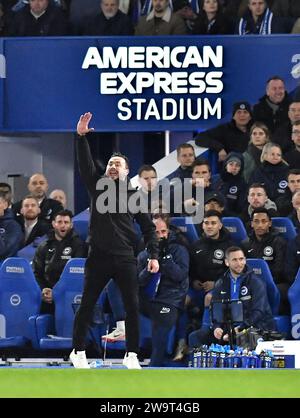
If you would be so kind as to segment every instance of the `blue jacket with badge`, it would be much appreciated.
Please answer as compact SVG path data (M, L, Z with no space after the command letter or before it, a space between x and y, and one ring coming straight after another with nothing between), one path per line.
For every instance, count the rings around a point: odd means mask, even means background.
M239 300L241 300L243 304L243 311L244 321L242 325L246 327L252 326L264 330L274 330L275 327L270 307L267 296L266 288L264 282L254 274L253 270L251 270L246 266L245 270L241 276L238 277L241 279L240 285ZM231 299L231 282L230 271L228 270L221 279L218 280L213 290L213 296L212 301ZM214 323L213 325L214 329L220 327L222 328L221 324Z
M178 308L182 308L184 303L185 297L187 293L189 282L188 271L189 273L189 254L186 248L176 242L176 235L172 232L170 232L167 242L167 249L163 255L161 253L159 259L161 278L156 293L153 300L157 302L167 303ZM151 280L153 276L147 269L148 260L150 256L147 249L138 254L138 275L142 296L147 297L143 294L143 290Z

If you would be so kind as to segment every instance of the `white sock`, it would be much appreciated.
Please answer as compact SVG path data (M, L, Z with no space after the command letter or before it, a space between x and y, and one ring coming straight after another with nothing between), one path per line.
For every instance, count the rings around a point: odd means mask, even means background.
M125 322L123 319L122 321L118 321L116 322L116 326L117 330L121 331L125 333Z

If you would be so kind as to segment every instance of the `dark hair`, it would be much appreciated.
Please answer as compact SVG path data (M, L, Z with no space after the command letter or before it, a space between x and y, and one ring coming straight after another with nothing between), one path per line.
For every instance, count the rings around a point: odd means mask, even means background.
M288 173L288 176L287 177L292 174L293 175L300 175L300 169L290 169Z
M177 157L178 156L181 150L181 149L185 149L190 148L193 150L194 155L195 155L195 151L193 145L188 143L181 143L183 144L179 144L176 149L177 153Z
M10 184L4 182L0 182L0 191L6 195L4 199L7 201L8 205L12 204L11 203L12 197L12 189Z
M153 214L152 219L155 220L160 220L164 222L165 222L166 225L169 230L170 224L171 219L169 214L157 213L155 214Z
M63 216L63 217L67 216L71 219L73 218L73 214L72 211L71 211L67 209L63 209L65 210L61 210L54 215L53 220L54 220L59 216Z
M142 172L147 171L153 171L157 177L157 173L155 168L153 167L155 166L145 164L141 166L138 170L138 176L140 177L142 173Z
M276 80L280 80L281 81L285 84L285 82L283 78L277 75L275 75L273 76L268 79L266 84L268 85L270 81ZM265 0L265 4L266 2L266 0Z
M126 168L130 169L129 168L129 161L128 157L123 154L119 152L115 152L111 155L110 159L115 157L119 157L124 159L126 164Z
M253 220L255 214L258 213L265 213L268 217L270 221L271 219L271 217L269 212L268 209L267 209L263 207L259 207L254 210L253 211L251 215L251 220Z
M7 193L8 192L12 192L12 189L10 184L4 182L0 182L0 186L0 190L3 191ZM8 190L1 190L1 189L5 189L5 188Z
M252 183L248 188L248 195L250 190L250 189L255 188L262 188L265 192L268 197L268 194L265 186L265 184L261 183Z
M213 210L209 210L204 213L203 219L214 216L218 217L221 222L222 222L222 215L219 211Z
M7 198L7 192L1 191L0 192L0 199L2 199L7 202L8 201Z
M243 249L241 247L237 246L232 246L228 248L227 248L225 252L225 257L227 260L229 256L232 252L241 251L244 253Z
M210 173L211 171L211 169L210 164L208 160L203 158L197 158L193 163L191 167L193 171L194 167L202 165L206 165L208 168Z

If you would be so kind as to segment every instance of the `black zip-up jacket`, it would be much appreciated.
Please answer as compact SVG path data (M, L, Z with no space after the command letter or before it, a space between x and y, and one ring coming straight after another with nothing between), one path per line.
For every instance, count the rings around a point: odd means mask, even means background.
M269 106L268 101L268 96L266 95L260 98L258 103L254 105L253 110L253 116L255 121L259 121L264 123L269 129L272 133L283 124L289 121L288 114L288 110L290 102L287 92L286 92L285 96L281 103L280 102L278 108L274 114L273 109Z
M226 249L233 245L233 243L230 238L230 235L224 227L222 227L219 238L215 240L207 237L203 234L201 238L192 245L190 251L190 276L191 280L200 280L201 282L212 281L216 281L223 275L227 268L224 261Z
M136 191L126 179L126 183L119 180L115 181L107 177L103 177L98 174L95 167L88 142L86 137L77 137L76 144L79 169L82 178L88 190L91 200L91 212L89 234L90 232L90 238L89 242L92 249L97 249L103 253L115 255L124 255L133 256L137 241L137 237L133 223L135 219L140 226L143 234L145 243L152 259L158 259L158 242L156 237L155 228L149 214L140 212L134 213L130 212L128 205L128 201ZM116 214L108 210L104 213L100 213L97 209L97 199L99 207L100 200L105 197L100 195L107 193L107 187L111 188L113 192L110 198L115 199ZM107 186L105 190L99 190L101 179L105 180ZM126 193L118 193L120 186ZM124 214L118 209L123 209Z
M248 131L244 132L237 128L236 124L234 120L232 121L218 126L200 133L196 136L195 141L196 145L209 148L217 152L221 151L223 149L228 153L232 151L238 152L242 153L246 151L250 139L249 132L252 123L251 119L247 126L247 130Z
M255 275L254 272L247 267L240 277L241 281L240 288L239 300L241 300L243 304L243 310L244 320L242 325L246 327L252 326L264 330L274 330L275 327L266 291L266 287L262 280ZM222 278L218 280L213 290L213 296L212 301L229 300L231 299L231 282L229 269ZM223 325L214 322L213 328L215 329Z
M270 232L264 235L260 241L256 237L253 231L248 240L244 240L242 243L242 247L244 251L247 258L261 258L265 260L268 264L272 274L275 283L279 283L286 282L284 275L284 266L286 251L287 244L286 240L276 233Z
M286 193L287 185L287 178L289 169L288 165L282 162L274 165L266 161L264 161L252 174L249 181L249 184L256 183L261 183L265 186L269 199L274 201L278 198Z
M75 232L73 228L62 241L56 240L53 229L48 233L48 239L40 244L37 249L33 261L32 268L37 281L41 289L45 288L52 288L57 283L64 268L69 259L86 257L87 253L86 245Z

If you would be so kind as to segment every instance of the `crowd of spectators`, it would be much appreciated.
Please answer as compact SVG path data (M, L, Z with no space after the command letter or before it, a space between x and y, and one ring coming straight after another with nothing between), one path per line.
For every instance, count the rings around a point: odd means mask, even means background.
M178 35L193 34L200 35L235 34L246 35L251 34L300 33L300 8L298 0L150 0L4 0L0 0L0 36L107 36L141 35L145 36L160 35Z

